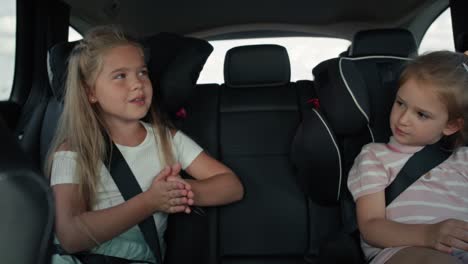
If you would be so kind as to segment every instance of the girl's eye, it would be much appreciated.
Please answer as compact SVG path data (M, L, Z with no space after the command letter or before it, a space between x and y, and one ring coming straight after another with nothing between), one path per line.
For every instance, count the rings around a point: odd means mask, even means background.
M417 114L419 119L425 120L426 119L430 117L426 114L422 112L418 112Z
M115 74L114 79L123 79L127 76L123 73L121 73L116 75Z
M139 73L140 76L147 76L148 74L148 70L144 69L145 70L141 70Z
M399 100L396 100L395 103L396 104L399 106L402 106L403 104L403 102Z

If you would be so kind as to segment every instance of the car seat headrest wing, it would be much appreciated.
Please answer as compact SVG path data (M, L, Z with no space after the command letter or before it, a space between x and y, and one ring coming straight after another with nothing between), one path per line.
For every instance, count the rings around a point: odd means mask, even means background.
M214 48L205 40L189 37L185 37L170 33L160 33L145 39L145 45L150 49L151 55L148 65L150 72L150 76L153 82L153 88L160 93L162 103L165 110L172 113L180 109L190 97L193 92L200 73L206 61Z
M47 62L49 81L52 91L53 95L59 100L57 101L62 101L65 93L65 86L66 78L68 63L68 58L71 53L73 49L79 42L78 40L73 42L65 42L59 43L50 48L48 53Z
M320 99L321 110L335 133L342 135L346 135L358 133L368 125L370 113L369 104L369 99L365 89L366 85L361 75L352 61L344 58L335 58L321 63L313 69L313 73L316 86L316 90L317 94Z
M291 150L291 159L297 168L296 179L302 191L316 203L325 205L338 203L342 189L343 179L341 161L341 154L334 134L331 128L325 119L317 109L309 109L303 112L303 118L302 122L296 131Z

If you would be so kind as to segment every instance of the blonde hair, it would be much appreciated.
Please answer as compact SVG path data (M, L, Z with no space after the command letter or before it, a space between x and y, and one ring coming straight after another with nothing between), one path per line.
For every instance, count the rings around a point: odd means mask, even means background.
M108 145L111 141L106 124L100 117L98 104L91 104L88 99L88 92L94 85L103 65L103 58L107 51L119 46L133 45L143 50L142 46L136 41L124 34L121 30L114 26L102 26L93 29L86 34L84 38L75 46L70 55L68 63L63 112L59 120L57 130L49 152L46 167L46 175L50 175L54 154L64 143L70 151L76 152L76 163L75 176L78 181L78 199L85 202L87 209L91 209L95 204L101 166L100 161L104 162L111 153L107 153ZM153 102L146 118L152 124L155 138L161 147L162 157L161 163L164 165L173 163L174 159L171 144L170 123L165 120Z
M468 60L467 56L462 53L457 53L449 51L437 51L435 52L427 53L418 57L414 60L409 62L402 74L399 81L400 86L411 79L422 83L431 84L427 86L433 88L436 93L446 107L448 112L448 118L449 122L459 119L463 120L463 126L461 130L446 139L450 145L451 149L463 145L467 142L468 136L468 69L467 71Z

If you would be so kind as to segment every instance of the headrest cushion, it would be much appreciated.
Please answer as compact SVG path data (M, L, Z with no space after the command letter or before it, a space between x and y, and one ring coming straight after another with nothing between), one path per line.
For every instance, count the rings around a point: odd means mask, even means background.
M361 31L355 34L349 54L349 56L353 57L375 55L383 55L405 57L411 57L417 54L417 46L414 38L411 32L405 29L400 29L396 28L394 29L377 29Z
M226 53L224 68L224 74L225 84L230 87L243 87L274 86L287 84L290 80L290 63L287 51L284 47L277 45L251 45L232 48Z

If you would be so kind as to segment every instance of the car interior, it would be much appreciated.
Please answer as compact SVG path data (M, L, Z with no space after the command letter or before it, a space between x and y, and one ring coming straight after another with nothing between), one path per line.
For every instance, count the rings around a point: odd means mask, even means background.
M97 25L116 24L139 38L150 55L149 74L162 108L176 126L201 146L208 153L228 166L239 176L245 191L242 201L224 206L204 207L200 213L170 215L166 234L167 248L164 263L248 264L307 263L366 263L360 250L354 203L346 185L347 174L363 145L372 142L387 142L391 134L388 119L397 89L397 81L405 63L418 55L418 48L428 28L441 13L450 8L455 50L463 52L467 46L468 21L463 11L468 10L468 2L462 0L324 1L314 0L268 1L162 1L16 0L16 30L14 80L9 97L0 102L0 204L3 211L0 223L0 257L4 263L50 263L52 241L54 234L54 200L48 180L43 171L46 157L62 110L68 56L78 41L69 41L69 26L82 34ZM237 46L228 50L221 64L224 80L220 83L201 83L197 81L214 48L211 41L256 38L293 36L339 38L351 41L350 47L309 69L310 78L297 80L291 77L292 61L287 49L275 43Z

